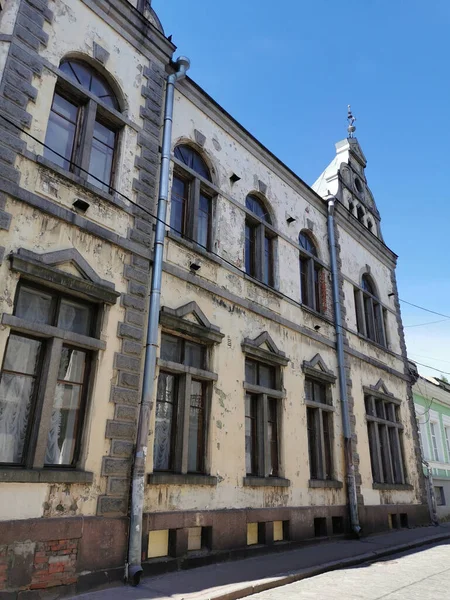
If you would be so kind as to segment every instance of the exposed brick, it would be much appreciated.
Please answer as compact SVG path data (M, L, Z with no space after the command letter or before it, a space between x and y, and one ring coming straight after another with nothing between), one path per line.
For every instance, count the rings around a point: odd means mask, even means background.
M121 422L112 420L108 420L106 427L106 434L105 434L107 438L117 438L127 440L134 440L136 432L136 427L134 423L128 422Z
M111 394L111 401L117 403L121 404L125 404L129 406L136 406L139 402L139 397L138 392L132 389L128 389L116 386L113 386Z

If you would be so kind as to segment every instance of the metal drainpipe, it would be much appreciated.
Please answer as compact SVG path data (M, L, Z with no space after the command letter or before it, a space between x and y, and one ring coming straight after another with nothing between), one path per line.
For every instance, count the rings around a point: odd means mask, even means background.
M330 253L332 276L332 286L335 322L336 340L341 404L342 420L344 437L347 489L351 526L354 533L359 536L361 529L359 522L354 463L353 464L352 439L347 392L347 380L345 368L343 334L341 307L339 292L338 274L334 227L335 198L328 200L328 236Z
M185 57L179 57L176 62L178 70L167 77L162 146L157 213L157 220L155 228L154 254L147 328L147 335L141 404L140 405L138 428L133 470L128 558L128 562L126 566L126 579L133 585L138 585L143 571L141 563L142 553L142 530L145 478L145 467L147 451L151 405L153 394L155 377L161 291L163 253L165 234L165 225L167 210L173 112L175 83L185 77L186 73L190 66L190 61Z

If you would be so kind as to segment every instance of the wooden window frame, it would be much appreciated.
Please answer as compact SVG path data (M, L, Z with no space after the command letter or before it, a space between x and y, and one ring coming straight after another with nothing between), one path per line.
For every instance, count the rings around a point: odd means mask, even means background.
M213 228L216 192L213 188L209 186L207 180L185 165L179 160L173 157L174 165L173 176L183 181L187 187L187 191L185 201L185 208L183 218L182 231L177 231L170 226L170 230L172 234L182 238L185 238L208 251L213 250ZM209 216L206 247L200 243L197 238L196 226L198 221L200 199L200 195L203 195L209 199Z
M207 370L211 360L211 345L202 340L181 335L169 330L164 330L163 335L167 334L180 340L183 345L187 342L192 342L203 346L205 353L205 363L202 369L177 362L158 359L159 372L175 376L176 380L175 392L176 396L176 410L173 416L174 422L171 433L171 446L173 454L170 467L166 470L158 470L153 467L153 474L206 475L209 469L209 456L208 449L210 416L213 384L218 378L217 374ZM203 420L204 420L202 462L200 470L190 472L188 463L189 425L192 381L198 381L202 383L204 397ZM186 360L182 349L181 354L181 361ZM200 449L196 449L199 454Z
M309 422L309 415L311 415L314 422L313 426L318 430L315 433L315 440L316 448L314 449L317 466L317 473L313 473L312 466L313 462L312 457L311 441L308 433L308 447L310 467L310 479L313 481L333 481L335 476L334 455L334 431L333 414L335 411L332 401L332 397L330 384L320 379L310 375L305 377L305 402L307 413L307 422ZM327 473L327 459L326 444L324 430L324 418L328 420L329 452L330 456L329 461L329 473ZM314 394L314 384L323 387L325 402L316 400ZM311 384L312 394L310 399L306 393L306 387L309 382Z
M402 435L404 428L401 422L397 419L401 402L393 398L388 399L384 396L373 393L365 393L364 397L366 410L366 418L368 430L369 446L373 480L373 484L403 485L407 484L405 466ZM383 415L379 416L381 410Z
M114 149L111 166L110 182L100 182L96 180L91 184L107 193L112 193L114 185L115 175L117 168L118 155L121 133L124 123L117 115L117 111L108 109L102 101L96 101L94 94L83 93L81 86L74 86L68 79L60 77L56 83L50 111L52 112L54 99L57 94L78 108L77 119L77 124L75 129L73 147L68 171L78 176L86 183L88 182L90 163L93 141L95 122L97 121L115 133ZM53 157L46 155L44 150L44 158L51 161ZM51 144L47 144L47 139L46 144L51 148ZM107 187L106 191L103 186Z
M256 463L256 473L246 473L246 477L276 478L280 478L281 466L281 416L282 406L280 401L284 398L285 394L281 390L281 371L280 366L272 363L256 359L252 356L246 356L245 360L251 361L257 364L261 364L275 369L275 389L269 388L259 385L258 380L256 384L250 383L244 380L244 389L256 406L256 420L257 424L256 435L256 448L257 456L252 462ZM271 453L268 430L269 428L269 402L276 402L276 428L277 450L277 463L275 471L272 469L271 460ZM257 369L257 378L259 378L259 372Z
M299 252L300 270L301 270L303 262L306 266L306 291L301 284L301 304L321 314L324 314L324 300L321 287L322 286L323 268L317 257L311 254L302 248ZM318 285L316 290L315 275L317 271L318 275Z
M249 228L253 237L253 247L251 257L250 255L251 267L250 272L246 271L247 275L257 280L271 288L275 288L275 273L274 267L275 263L274 259L275 251L274 247L276 235L268 223L261 219L256 215L247 210L245 221L245 227ZM269 240L270 248L267 268L268 274L268 282L264 281L265 261L265 242L266 238ZM246 264L248 258L244 256Z
M354 289L355 307L357 323L357 329L359 334L383 347L387 348L387 340L385 324L386 314L386 310L382 305L376 296L359 287Z
M21 280L17 286L13 313L16 309L21 289L26 288L42 292L52 297L50 310L51 318L50 324L41 324L11 315L6 320L3 314L2 322L10 325L10 335L38 340L42 345L38 364L36 368L36 384L31 402L31 411L23 454L22 463L0 463L0 469L23 470L44 470L74 471L81 468L83 441L86 430L85 425L89 404L96 351L104 348L104 343L98 340L101 318L99 308L94 302L85 300L27 280ZM80 418L72 463L68 465L45 464L45 457L60 363L63 346L86 352L86 361L82 387ZM91 312L89 335L78 334L57 326L59 311L63 299L74 301L89 308ZM5 351L3 365L6 357Z

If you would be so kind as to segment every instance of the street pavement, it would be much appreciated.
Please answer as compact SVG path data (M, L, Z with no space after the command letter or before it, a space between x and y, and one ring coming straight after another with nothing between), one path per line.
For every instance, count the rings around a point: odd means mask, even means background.
M260 594L266 600L292 598L325 600L339 598L343 600L408 599L435 600L450 600L450 524L444 524L438 527L425 527L414 529L404 529L366 537L359 540L340 539L312 544L306 544L290 550L260 555L241 560L219 563L199 568L167 573L159 576L143 578L139 586L132 587L121 584L115 587L90 592L76 597L83 600L235 600L254 594L253 600ZM385 595L395 593L411 583L418 586L419 596L412 596L407 588L407 596ZM442 584L440 594L423 596L420 585L432 590ZM401 552L413 552L409 556L385 560ZM323 585L323 591L313 589L315 585ZM436 583L435 577L441 578L441 584ZM340 594L339 584L343 590Z
M348 569L334 571L253 595L250 600L334 600L338 599L347 600L448 600L450 596L450 545L444 543L391 557L385 560Z

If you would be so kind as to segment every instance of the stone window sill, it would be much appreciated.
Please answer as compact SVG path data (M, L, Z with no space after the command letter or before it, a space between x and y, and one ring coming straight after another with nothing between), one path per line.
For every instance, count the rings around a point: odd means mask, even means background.
M332 488L339 489L343 488L343 484L341 481L333 480L326 480L310 479L309 482L309 487L312 488Z
M392 484L388 483L380 483L374 482L372 486L374 488L372 489L383 490L392 490L409 491L414 489L413 485L407 484L400 484L396 483Z
M148 484L155 485L161 484L178 485L194 485L213 486L217 485L217 477L209 475L195 474L162 473L152 473L148 475Z
M243 480L244 487L289 487L291 483L289 479L278 477L264 477L250 476L246 476Z
M10 468L0 468L0 482L47 483L93 483L93 473L84 471L68 469L32 469Z

